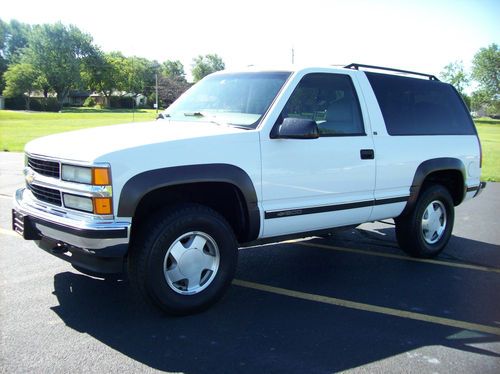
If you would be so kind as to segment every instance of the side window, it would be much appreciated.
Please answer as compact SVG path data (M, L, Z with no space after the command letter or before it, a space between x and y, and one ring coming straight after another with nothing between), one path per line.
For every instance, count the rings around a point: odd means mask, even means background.
M366 72L367 77L373 89L382 112L388 133L393 135L475 135L474 126L464 104L458 94L451 85L439 82L407 77Z
M353 85L351 79L348 75L321 73L313 73L304 76L299 83L292 94L281 114L282 120L289 117L315 120L318 126L320 136L342 136L365 135L359 102Z

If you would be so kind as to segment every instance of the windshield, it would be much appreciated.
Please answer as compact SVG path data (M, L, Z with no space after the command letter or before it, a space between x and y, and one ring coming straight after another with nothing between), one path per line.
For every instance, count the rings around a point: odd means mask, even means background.
M248 73L225 73L208 76L188 90L164 112L165 116L177 120L195 120L255 128L290 74L289 72L250 72Z

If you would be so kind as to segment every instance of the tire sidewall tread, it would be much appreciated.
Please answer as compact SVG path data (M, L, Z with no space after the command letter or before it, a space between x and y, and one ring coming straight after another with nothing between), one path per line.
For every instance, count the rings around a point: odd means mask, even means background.
M450 239L454 223L454 206L452 198L449 192L444 186L437 184L433 184L426 187L419 197L415 206L411 212L403 217L399 217L395 220L396 226L396 236L401 249L413 257L426 258L436 257L445 247ZM441 238L435 244L430 244L425 241L422 235L422 217L428 205L435 200L441 201L446 209L447 221L445 230Z
M142 296L150 303L159 307L170 314L182 315L202 311L221 298L234 276L238 257L237 244L234 234L230 226L222 216L210 208L196 204L183 204L171 208L167 211L160 212L148 221L152 224L143 225L137 235L129 261L129 270L131 281ZM166 281L163 271L163 264L166 253L173 241L189 231L203 231L212 237L217 244L220 255L220 261L219 268L215 277L207 288L194 295L183 295L172 290Z

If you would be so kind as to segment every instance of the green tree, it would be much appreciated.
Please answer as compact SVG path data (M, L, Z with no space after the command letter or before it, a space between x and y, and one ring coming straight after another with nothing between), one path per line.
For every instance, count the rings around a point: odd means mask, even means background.
M24 50L26 61L33 65L35 69L41 72L45 77L49 86L56 92L59 105L61 107L70 90L80 88L82 83L80 74L85 65L94 61L99 51L97 47L93 45L92 37L88 34L81 32L76 26L66 26L61 23L57 23L52 25L47 24L34 26L28 38L28 47Z
M2 93L7 97L24 96L26 103L26 110L30 110L30 100L32 92L37 89L41 89L43 84L43 79L40 74L31 64L25 63L11 64L4 74L6 86Z
M135 56L125 58L124 63L124 82L123 90L135 95L142 94L146 95L151 92L154 86L154 80L155 64L147 59Z
M192 70L192 74L195 82L199 81L206 76L217 71L223 70L226 67L221 57L216 54L208 54L204 56L200 55L193 59Z
M109 53L99 53L94 56L92 56L90 62L86 64L82 72L82 77L87 88L93 91L100 93L105 99L105 105L110 107L111 95L116 91L123 91L126 85L124 70L125 64L125 57L119 52L113 52Z
M488 92L491 97L500 94L500 50L497 44L492 44L486 48L481 48L475 55L473 59L472 76L479 84L481 90Z
M440 74L441 79L446 82L452 84L462 96L466 96L464 90L468 86L470 82L470 78L464 69L463 62L461 61L456 61L450 63L444 67L443 71Z
M0 93L5 86L5 80L2 76L10 64L18 63L19 62L22 49L26 47L28 35L31 31L31 25L21 23L16 20L11 20L8 24L0 19Z
M7 33L7 25L4 21L0 19L0 92L3 91L3 90L5 86L3 74L7 69L8 64L7 60L5 56L6 43Z
M482 90L477 90L472 93L471 98L471 109L474 111L478 111L482 109L483 107L487 106L490 101L491 97L490 96L486 91Z
M19 62L18 60L20 57L23 49L27 47L28 43L28 39L31 32L32 28L29 24L25 24L20 22L16 20L11 20L6 29L5 49L4 51L6 59L11 63Z
M174 60L168 60L164 62L163 62L161 66L161 73L164 77L179 78L186 80L185 79L185 73L183 64L178 60L172 61Z

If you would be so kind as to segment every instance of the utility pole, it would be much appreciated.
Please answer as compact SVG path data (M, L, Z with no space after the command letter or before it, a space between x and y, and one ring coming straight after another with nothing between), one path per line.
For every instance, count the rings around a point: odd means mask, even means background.
M158 114L158 75L159 74L155 73L155 93L156 101L155 105L156 109L156 114Z
M291 60L293 66L294 63L294 49L292 46L291 53Z

